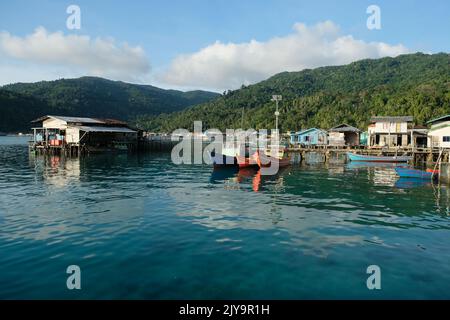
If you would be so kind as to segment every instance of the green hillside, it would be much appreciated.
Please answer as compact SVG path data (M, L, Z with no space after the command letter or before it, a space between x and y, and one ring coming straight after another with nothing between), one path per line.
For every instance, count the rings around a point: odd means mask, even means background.
M208 101L219 95L215 93L202 91L183 92L174 90L166 90L147 85L139 85L91 77L84 77L77 79L67 79L52 81L44 81L36 83L21 83L4 86L0 88L0 111L2 115L0 119L0 131L6 132L25 131L29 128L31 120L46 114L58 114L72 116L84 116L108 118L114 118L132 121L140 115L154 115L182 110L187 107Z
M417 124L422 124L434 117L450 113L450 54L427 55L419 53L391 58L358 61L344 66L326 67L298 72L286 72L278 74L260 83L225 93L215 100L174 113L140 118L139 125L147 130L169 132L177 128L192 128L194 120L202 120L205 128L240 128L244 108L244 128L274 128L274 103L270 101L272 94L282 94L280 125L283 130L298 130L311 127L329 128L343 122L365 129L372 115L413 115Z

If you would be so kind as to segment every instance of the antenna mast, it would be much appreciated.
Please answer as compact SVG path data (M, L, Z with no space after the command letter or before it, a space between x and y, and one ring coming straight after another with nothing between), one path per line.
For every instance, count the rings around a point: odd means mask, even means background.
M283 100L281 95L273 95L271 101L275 101L276 103L276 110L275 114L276 120L276 131L278 134L278 118L280 113L279 112L279 101Z

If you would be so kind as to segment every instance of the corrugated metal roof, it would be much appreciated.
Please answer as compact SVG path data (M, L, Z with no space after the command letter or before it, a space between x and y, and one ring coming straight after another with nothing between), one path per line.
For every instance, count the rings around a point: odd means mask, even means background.
M104 124L107 122L98 119L82 117L76 117L60 116L56 116L48 115L34 120L33 119L32 123L41 122L51 118L67 122L68 123L87 123Z
M316 131L326 134L327 134L327 132L321 129L313 128L309 128L311 129L302 130L304 131L297 132L297 135L301 135L305 134L309 132Z
M428 121L427 124L431 124L436 122L449 120L450 119L450 115L446 115L441 117Z
M401 122L412 122L414 118L412 117L414 116L376 116L371 118L371 122L392 122L396 123Z
M89 126L76 126L74 127L78 128L83 131L88 132L107 132L128 133L136 133L137 131L124 127L109 127Z
M407 131L410 133L412 132L414 134L418 135L422 135L426 136L429 130L427 129L412 129Z
M68 123L88 123L105 124L105 122L98 119L82 117L77 117L59 116L48 116L48 117L64 121Z
M106 124L111 125L121 125L119 126L125 125L126 127L127 123L125 122L120 120L114 119L95 119L103 122Z
M332 132L360 132L362 131L357 128L346 124L343 124L336 126L330 129L329 131Z

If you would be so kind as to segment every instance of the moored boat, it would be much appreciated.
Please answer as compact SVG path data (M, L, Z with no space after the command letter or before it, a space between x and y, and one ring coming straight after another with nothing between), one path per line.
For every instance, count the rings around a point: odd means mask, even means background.
M291 156L278 157L270 156L263 152L258 152L257 157L258 166L261 168L265 168L270 167L273 163L274 162L278 162L278 167L281 168L289 166L291 163Z
M413 159L412 158L411 156L376 156L362 155L349 152L347 154L350 161L372 162L383 162L400 163L407 162Z
M426 179L430 179L438 176L439 172L438 170L429 170L425 171L417 169L406 167L396 167L395 170L397 174L398 175L402 178L407 178Z
M292 156L285 153L283 149L281 147L276 155L273 150L259 151L258 151L256 156L257 158L257 162L259 167L271 167L274 162L278 162L278 167L286 167L290 165L291 163Z
M256 152L251 150L247 144L244 149L245 151L243 156L240 148L230 147L223 147L220 153L214 153L214 152L210 154L213 164L215 168L220 167L232 166L236 166L240 168L254 167L258 167Z
M252 153L254 154L244 156L236 155L236 161L239 168L245 168L256 167L258 166L256 153Z

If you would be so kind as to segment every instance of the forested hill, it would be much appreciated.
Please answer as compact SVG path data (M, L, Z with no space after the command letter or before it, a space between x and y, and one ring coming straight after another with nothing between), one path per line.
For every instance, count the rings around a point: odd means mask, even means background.
M193 121L202 120L206 128L240 128L244 109L244 128L274 128L274 103L270 101L272 95L278 94L282 95L280 122L282 130L298 130L310 127L329 128L342 122L365 129L372 115L413 115L417 124L423 124L431 118L450 113L450 55L445 53L430 55L418 53L392 58L385 58L374 60L363 60L343 66L325 67L297 72L286 72L278 74L265 81L236 90L228 92L215 100L168 115L164 114L153 117L140 118L139 126L149 130L169 132L177 128L192 128Z
M52 81L45 81L34 83L19 83L0 87L0 132L10 132L25 131L29 129L31 120L47 114L109 118L115 118L123 120L134 121L139 115L154 115L182 110L187 107L203 103L217 97L217 93L198 91L183 92L174 90L166 90L147 85L138 85L92 77L84 77L76 79L67 79Z

